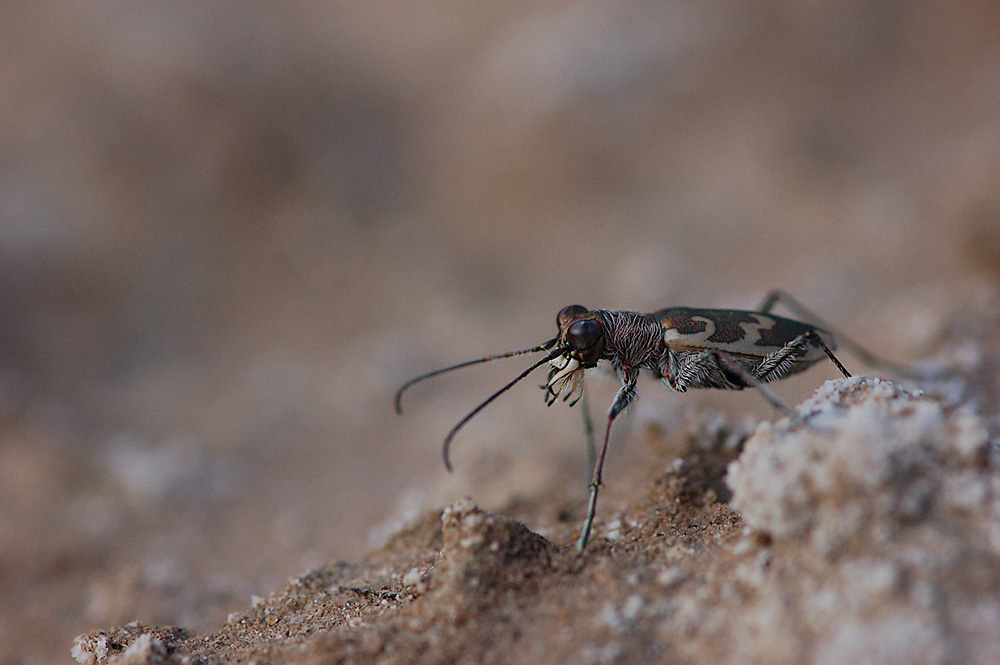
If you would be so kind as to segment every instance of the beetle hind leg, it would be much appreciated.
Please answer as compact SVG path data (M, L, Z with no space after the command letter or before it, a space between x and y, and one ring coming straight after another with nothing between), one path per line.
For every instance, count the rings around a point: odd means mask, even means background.
M726 367L735 374L740 377L747 386L756 388L775 409L783 413L799 424L804 423L797 413L772 390L765 384L763 380L743 367L740 363L727 353L723 351L714 350L709 352L716 356L720 365Z
M847 379L851 377L850 373L839 360L819 334L813 329L794 338L777 351L765 358L753 371L749 371L725 351L711 350L707 352L715 355L720 365L738 376L747 386L756 388L774 408L784 413L800 425L806 425L800 416L783 400L767 386L766 382L779 379L793 366L795 362L806 354L810 344L817 344Z
M954 374L954 369L935 369L915 367L880 357L867 349L837 328L832 326L800 303L788 293L782 290L771 290L758 309L762 313L767 313L780 301L785 307L809 323L832 333L840 345L846 348L868 367L887 370L901 377L917 380L938 379L945 378ZM851 376L834 356L829 348L819 340L824 351L845 376Z
M767 356L753 371L753 375L762 382L770 382L781 378L792 369L795 362L801 359L808 353L810 343L819 346L837 368L846 378L850 378L852 375L834 354L829 346L815 330L811 330L794 338L777 351Z
M846 378L852 378L851 374L834 354L830 348L818 333L812 331L805 335L809 341L813 341L821 348L831 361L844 376Z

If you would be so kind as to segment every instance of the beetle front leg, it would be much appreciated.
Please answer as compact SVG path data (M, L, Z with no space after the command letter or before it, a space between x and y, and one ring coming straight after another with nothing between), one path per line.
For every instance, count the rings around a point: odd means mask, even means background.
M637 369L621 369L617 372L622 379L623 383L615 398L609 411L605 435L602 449L593 470L587 514L583 529L577 544L578 551L583 551L589 539L596 514L596 509L599 490L602 483L603 468L607 453L611 429L614 419L632 403L637 396L636 385L639 374Z
M637 391L636 387L639 376L639 369L625 368L618 371L622 384L609 410L609 415L611 419L616 417L629 406L635 399L637 395Z

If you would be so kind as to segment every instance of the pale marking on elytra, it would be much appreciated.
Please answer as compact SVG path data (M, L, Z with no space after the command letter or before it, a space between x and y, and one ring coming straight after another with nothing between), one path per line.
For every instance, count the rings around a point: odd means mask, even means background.
M664 343L670 346L671 342L675 341L684 337L676 328L667 328L664 330L663 339Z
M691 320L696 321L700 321L706 324L705 330L694 333L681 333L675 328L668 328L664 331L663 340L669 346L687 346L704 347L709 345L708 340L715 332L716 326L714 322L707 318L699 316L692 316ZM671 344L671 342L677 342L677 344Z
M756 345L761 338L761 331L771 329L776 325L776 321L770 317L760 314L752 313L749 315L756 319L756 323L746 322L742 322L737 325L744 330L745 338L741 342L746 345Z
M691 320L704 322L706 326L705 330L695 333L681 333L674 328L669 328L664 331L663 339L665 344L673 349L694 348L712 348L740 355L758 355L763 348L756 344L761 338L761 331L769 330L778 324L773 318L761 314L746 312L755 318L756 323L745 321L738 324L745 334L745 338L732 342L717 342L708 340L716 331L716 324L710 319L700 316L692 316ZM776 350L781 347L772 347Z

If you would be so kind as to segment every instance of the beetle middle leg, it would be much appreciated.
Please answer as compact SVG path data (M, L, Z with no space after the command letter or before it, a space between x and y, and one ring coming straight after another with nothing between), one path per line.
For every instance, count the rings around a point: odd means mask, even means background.
M585 439L587 450L587 472L589 478L592 474L596 461L596 446L594 438L594 429L587 394L585 390L581 395L580 404L582 412Z

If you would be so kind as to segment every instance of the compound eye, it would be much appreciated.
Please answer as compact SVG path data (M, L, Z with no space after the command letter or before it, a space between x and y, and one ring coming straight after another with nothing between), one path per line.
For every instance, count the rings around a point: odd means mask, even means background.
M566 340L570 347L577 351L585 351L591 348L599 342L603 335L603 327L596 320L591 319L587 319L574 322L567 331Z
M587 308L580 305L571 305L561 309L557 316L557 326L562 327L567 322L576 319L590 311Z

